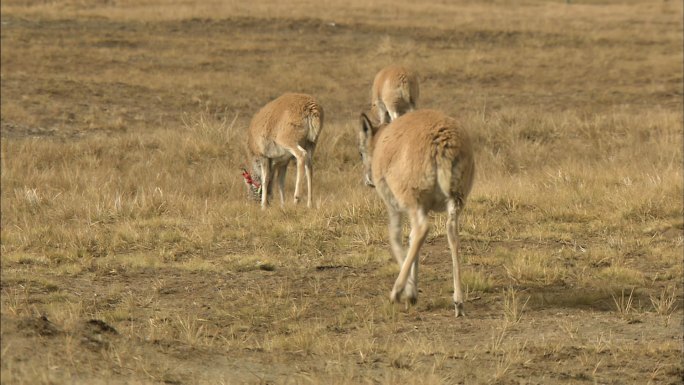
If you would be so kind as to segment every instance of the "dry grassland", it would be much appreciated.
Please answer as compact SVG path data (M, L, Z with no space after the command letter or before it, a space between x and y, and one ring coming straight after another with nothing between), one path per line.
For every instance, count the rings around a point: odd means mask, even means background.
M679 384L682 380L683 179L682 170L682 3L678 1L461 1L424 4L408 1L180 1L32 1L6 0L1 5L2 234L1 380L2 384L520 384ZM388 250L385 209L373 190L363 187L355 134L359 112L367 106L374 72L395 61L416 69L421 76L421 106L445 111L463 122L476 142L476 182L461 222L466 319L454 319L451 301L451 265L442 215L436 215L421 260L419 303L415 307L392 306L387 298L398 269ZM285 91L313 93L324 106L327 118L314 160L314 210L289 204L263 211L245 199L239 168L244 162L245 129L254 111ZM286 187L292 192L292 169Z

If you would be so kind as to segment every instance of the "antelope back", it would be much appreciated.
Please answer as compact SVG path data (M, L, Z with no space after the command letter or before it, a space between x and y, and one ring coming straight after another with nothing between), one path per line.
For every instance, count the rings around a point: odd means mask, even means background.
M324 113L322 108L312 96L304 94L286 93L267 104L255 114L250 125L248 135L248 146L251 154L268 158L277 158L286 155L283 147L294 146L300 146L304 148L314 147L322 130Z
M418 110L405 114L386 126L379 129L373 139L371 167L372 179L381 194L390 193L398 206L404 208L420 206L430 210L443 211L447 198L456 198L463 202L471 189L474 172L474 163L472 147L468 134L455 120L436 110Z
M371 101L372 105L381 102L389 108L402 104L408 105L412 108L415 108L419 97L419 82L416 74L403 66L393 65L384 68L377 74L374 80L372 90Z

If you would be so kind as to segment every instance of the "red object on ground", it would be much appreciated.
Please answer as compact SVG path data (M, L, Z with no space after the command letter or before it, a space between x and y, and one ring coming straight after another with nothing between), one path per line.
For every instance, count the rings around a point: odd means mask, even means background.
M262 185L258 182L254 181L251 175L247 170L243 168L242 173L243 178L244 178L246 183L249 185L253 186L257 189L259 189L261 186Z

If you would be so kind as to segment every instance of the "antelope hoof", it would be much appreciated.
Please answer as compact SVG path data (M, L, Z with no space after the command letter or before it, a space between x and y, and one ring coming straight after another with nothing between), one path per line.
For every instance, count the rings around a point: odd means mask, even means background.
M396 288L394 289L393 289L390 295L390 301L394 303L399 303L401 299L401 297L403 290L397 290Z
M407 299L409 304L411 305L415 305L417 303L418 299L418 292L414 285L408 285L406 289L404 290L404 294Z
M294 204L298 204L300 202L300 198L299 196L295 196L294 199Z
M458 319L459 316L464 317L465 317L465 314L463 308L463 303L461 302L454 302L455 308L455 315Z

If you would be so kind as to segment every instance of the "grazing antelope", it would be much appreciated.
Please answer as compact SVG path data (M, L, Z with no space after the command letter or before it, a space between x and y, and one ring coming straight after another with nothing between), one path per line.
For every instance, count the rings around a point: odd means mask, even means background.
M300 199L302 179L305 173L307 185L307 208L312 206L312 158L323 123L324 111L312 96L304 94L286 93L265 105L262 109L255 114L250 124L248 132L248 149L253 161L255 177L260 179L261 185L261 205L264 210L272 193L273 180L277 177L281 204L284 204L284 185L287 166L292 159L296 159L296 180L294 196L294 202L298 203Z
M418 254L429 230L428 211L448 211L447 233L453 264L454 300L456 316L464 315L459 262L458 218L472 186L474 174L473 150L468 134L455 120L437 111L424 109L408 113L389 124L374 126L366 114L361 115L361 128L359 132L359 148L362 158L366 184L375 188L386 205L389 216L389 237L392 253L401 267L390 296L391 301L398 302L404 295L412 304L417 301ZM411 227L407 254L402 244L401 221L403 213L408 213Z
M376 115L380 124L391 122L401 115L414 110L419 97L419 89L418 80L416 74L401 66L395 65L391 65L378 72L374 79L371 94L371 113Z

